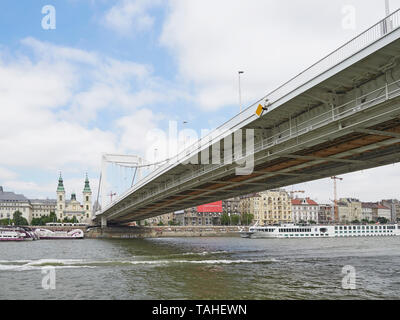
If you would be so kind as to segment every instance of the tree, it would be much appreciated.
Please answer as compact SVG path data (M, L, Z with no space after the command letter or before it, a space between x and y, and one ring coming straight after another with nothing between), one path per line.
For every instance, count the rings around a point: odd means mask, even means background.
M251 225L254 219L254 215L249 213L243 213L241 216L241 224L247 226Z
M382 217L378 217L377 221L381 224L386 224L390 221L386 218Z
M4 226L8 226L10 223L10 219L1 219L0 221L0 225Z
M74 217L71 219L70 219L67 217L64 218L62 222L65 223L79 223L78 218L77 220L76 216L72 216Z
M308 222L312 225L316 225L318 223L315 221L311 220Z
M231 224L236 226L239 225L240 221L240 216L236 214L235 214L231 216Z
M360 221L358 220L354 220L353 219L352 224L360 224Z
M230 223L230 218L228 214L226 213L225 213L221 215L221 225L229 225Z
M13 221L14 225L19 226L25 226L29 225L28 221L23 217L21 212L19 211L15 211L13 215Z

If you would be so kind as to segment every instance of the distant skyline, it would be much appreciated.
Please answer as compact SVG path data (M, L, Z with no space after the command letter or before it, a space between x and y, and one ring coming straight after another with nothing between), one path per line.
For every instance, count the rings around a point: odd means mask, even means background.
M241 101L244 108L384 17L386 1L342 0L327 2L313 0L297 1L221 0L217 1L177 0L104 0L16 1L5 0L0 3L0 102L2 113L0 119L0 184L5 190L23 194L30 198L54 198L59 172L62 172L67 193L82 190L86 172L88 172L93 193L96 199L102 153L137 154L144 157L154 157L154 148L161 149L148 133L158 130L167 131L169 121L177 121L181 128L193 129L200 134L201 130L215 128L239 112L238 71L245 71L241 76ZM344 181L338 183L338 196L358 198L363 201L377 201L387 198L399 198L400 164L343 175ZM306 195L321 203L328 203L333 197L333 183L330 178L285 188L289 190L306 190ZM55 29L46 30L42 28L42 8L51 3L57 12ZM399 1L389 1L392 12L400 7ZM354 14L354 24L349 22L349 14ZM110 189L115 188L110 180Z

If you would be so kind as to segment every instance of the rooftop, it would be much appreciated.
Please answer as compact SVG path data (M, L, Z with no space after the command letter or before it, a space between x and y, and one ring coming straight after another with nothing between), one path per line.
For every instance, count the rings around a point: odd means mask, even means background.
M318 204L313 200L309 198L301 199L303 198L295 198L297 199L292 199L292 205L310 205L317 206Z
M11 192L4 192L3 187L0 186L0 201L12 201L27 202L29 201L25 196Z

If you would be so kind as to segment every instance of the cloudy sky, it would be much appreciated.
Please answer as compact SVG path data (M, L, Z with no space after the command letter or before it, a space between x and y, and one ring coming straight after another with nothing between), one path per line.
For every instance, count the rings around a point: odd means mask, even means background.
M217 0L45 0L2 0L0 7L0 183L6 190L22 193L31 198L54 198L59 171L63 174L67 192L82 192L85 172L89 174L93 191L97 191L102 153L136 154L148 158L162 158L153 149L160 149L151 133L168 130L169 122L176 121L179 130L192 129L199 133L203 129L212 129L231 118L239 111L237 70L245 70L242 80L243 104L247 106L283 82L381 19L385 15L384 0L337 0L333 1L303 0ZM384 198L399 198L399 164L347 175L339 185L339 195L374 201ZM332 183L328 178L320 181L289 187L290 190L305 190L309 196L321 202L328 202L332 197ZM53 5L56 11L55 29L43 30L42 21L47 15L41 11L45 5ZM109 181L110 189L120 192L117 181ZM400 8L400 0L391 0L391 10ZM116 177L125 173L115 172Z

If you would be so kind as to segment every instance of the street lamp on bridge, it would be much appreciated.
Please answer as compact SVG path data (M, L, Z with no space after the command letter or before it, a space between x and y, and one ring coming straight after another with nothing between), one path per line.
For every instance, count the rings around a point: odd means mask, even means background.
M245 73L243 72L245 71L238 71L239 81L239 98L240 114L242 111L242 103L241 99L242 101L241 92L241 74Z

